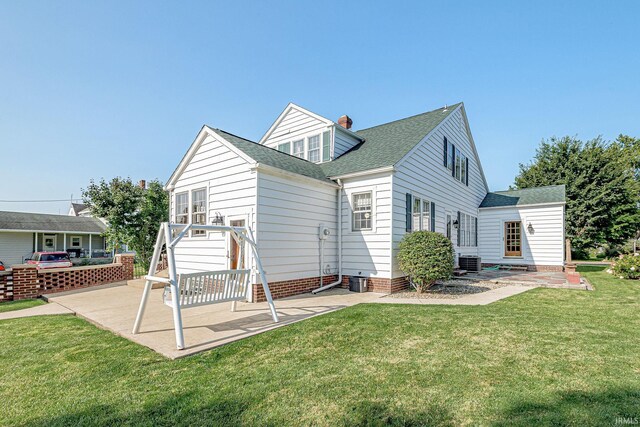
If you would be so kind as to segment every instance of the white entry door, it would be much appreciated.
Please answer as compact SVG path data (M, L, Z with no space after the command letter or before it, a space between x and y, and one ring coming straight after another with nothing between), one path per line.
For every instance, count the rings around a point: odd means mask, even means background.
M43 246L43 251L55 251L57 247L57 235L49 235L45 234L44 236L43 234L43 241L42 248Z

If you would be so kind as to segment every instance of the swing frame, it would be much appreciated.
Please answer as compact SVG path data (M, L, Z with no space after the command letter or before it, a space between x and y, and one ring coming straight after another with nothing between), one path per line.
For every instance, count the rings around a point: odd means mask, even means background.
M255 263L254 267L258 272L274 323L279 322L278 317L262 265L253 233L249 226L241 227L217 225L180 224L164 222L159 229L151 262L148 273L145 277L145 284L136 319L132 331L133 335L139 333L148 300L153 283L162 283L169 288L172 298L170 305L172 309L177 350L185 349L180 299L180 283L181 279L177 273L175 258L175 249L180 240L188 234L190 230L202 230L216 232L229 233L237 243L244 242L248 243L251 249ZM166 245L169 278L155 276L157 266L159 262L163 245ZM197 305L204 305L215 304L232 301L232 311L235 311L236 300L246 299L247 286L244 296L240 298L215 300ZM240 273L247 270L244 269L205 272L201 273L222 273L229 274ZM178 235L172 239L173 231L179 231ZM241 260L244 255L244 251L240 250ZM249 283L254 275L250 274Z

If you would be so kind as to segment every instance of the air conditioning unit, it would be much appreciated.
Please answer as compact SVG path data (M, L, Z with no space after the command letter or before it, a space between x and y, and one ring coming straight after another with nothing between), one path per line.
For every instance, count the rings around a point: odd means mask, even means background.
M459 265L460 269L465 270L471 272L481 272L481 259L479 256L463 255L459 255Z

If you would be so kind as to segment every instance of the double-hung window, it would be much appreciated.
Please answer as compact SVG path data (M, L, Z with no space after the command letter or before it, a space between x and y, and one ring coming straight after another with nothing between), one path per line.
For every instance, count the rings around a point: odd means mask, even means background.
M188 222L189 209L188 202L188 192L183 192L185 193L180 193L176 194L175 199L175 222L178 224L187 224Z
M192 190L192 224L202 225L206 225L206 189ZM206 230L192 230L192 236L201 236L206 235Z
M308 155L307 160L311 162L320 162L321 144L321 139L320 135L316 135L308 137Z
M460 213L460 220L458 225L459 229L459 239L458 246L469 247L477 247L477 218L468 214Z
M293 152L292 150L292 155L300 158L304 158L304 139L300 139L292 142Z
M428 200L413 196L412 198L411 211L411 231L435 231L431 229L432 224L431 219L431 204Z
M448 141L446 136L443 141L444 165L449 171L452 177L468 186L469 176L469 162L467 157L453 144Z
M372 191L357 193L352 194L352 207L353 211L352 216L352 231L361 231L372 230Z

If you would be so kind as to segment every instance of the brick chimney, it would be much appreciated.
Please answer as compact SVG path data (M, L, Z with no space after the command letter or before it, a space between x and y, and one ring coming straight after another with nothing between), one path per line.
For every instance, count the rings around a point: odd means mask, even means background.
M351 118L346 115L342 115L338 120L338 124L346 129L351 129L353 122Z
M144 180L140 180L138 184L141 189L146 189L146 181Z

